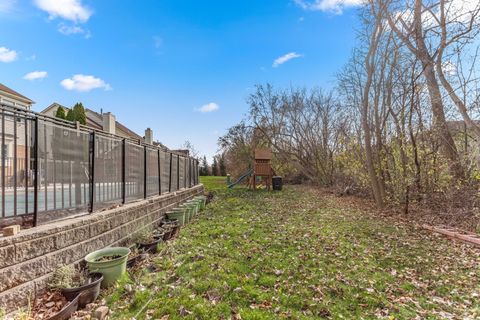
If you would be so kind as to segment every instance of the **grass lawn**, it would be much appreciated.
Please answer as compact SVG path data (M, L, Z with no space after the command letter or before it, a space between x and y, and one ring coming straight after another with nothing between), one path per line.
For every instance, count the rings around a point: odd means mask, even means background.
M162 246L161 253L151 259L153 267L145 267L135 272L108 293L107 300L113 312L112 319L242 319L480 319L479 250L386 218L380 218L366 206L350 198L340 198L306 187L286 186L282 192L250 191L243 188L225 189L225 178L207 177L202 179L208 191L216 193L216 198L200 216L182 230L179 238Z

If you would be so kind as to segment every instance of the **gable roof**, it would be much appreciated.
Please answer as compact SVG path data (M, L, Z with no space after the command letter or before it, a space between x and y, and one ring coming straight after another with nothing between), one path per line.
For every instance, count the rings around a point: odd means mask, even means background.
M65 111L69 111L67 110L70 109L56 102L53 103L43 110L38 113L43 114L47 114L51 109L55 108L55 110L59 108L57 107L62 107Z
M34 101L21 94L10 88L1 83L0 84L0 91L2 91L5 93L18 99L31 104L35 102Z

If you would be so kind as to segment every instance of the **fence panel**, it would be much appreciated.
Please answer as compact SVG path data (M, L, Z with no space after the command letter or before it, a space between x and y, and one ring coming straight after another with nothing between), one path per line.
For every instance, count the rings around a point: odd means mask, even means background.
M177 191L178 190L177 179L177 171L178 165L177 160L178 160L176 155L172 154L172 158L171 165L172 166L171 171L171 192Z
M61 218L74 213L87 210L90 200L89 141L90 137L88 133L65 127L46 121L40 120L38 124L38 154L39 164L37 176L38 176L38 222L41 223L52 220Z
M170 153L162 151L160 152L161 156L161 160L162 178L161 177L162 185L162 194L170 192L169 191L169 177L170 169Z
M122 175L122 167L123 163L122 156L122 146L123 142L120 138L115 138L99 135L95 135L94 166L94 193L93 210L107 207L113 204L117 204L122 202L122 190L123 186Z
M12 218L28 214L33 211L33 177L31 157L32 135L32 120L21 114L7 113L3 109L1 113L0 126L1 138L0 143L1 147L0 151L1 155L0 168L0 218Z
M185 188L185 166L184 157L179 157L179 180L179 184L178 188L181 189Z
M126 200L129 201L136 200L144 198L144 147L140 145L129 142L127 141L125 149L126 154L125 156L126 162L125 166L126 174L126 179L125 183L126 193Z
M158 151L155 149L147 148L146 151L147 158L146 159L146 163L147 165L146 170L147 184L146 182L147 190L147 196L153 196L159 194L159 184Z
M190 160L189 158L185 158L185 182L186 188L190 188L191 187L190 180L191 175L190 170Z

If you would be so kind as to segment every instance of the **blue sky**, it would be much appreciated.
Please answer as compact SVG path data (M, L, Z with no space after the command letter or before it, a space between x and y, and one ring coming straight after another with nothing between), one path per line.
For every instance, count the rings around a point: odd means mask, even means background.
M40 111L54 101L69 106L80 100L89 109L113 112L120 122L142 135L146 127L153 128L155 138L172 148L177 148L186 140L191 141L201 153L211 157L217 152L217 138L246 114L248 107L245 101L255 84L268 82L278 86L333 87L336 74L348 58L355 43L355 28L358 22L355 8L361 0L238 0L221 1L177 0L0 0L0 82L35 100L34 111Z

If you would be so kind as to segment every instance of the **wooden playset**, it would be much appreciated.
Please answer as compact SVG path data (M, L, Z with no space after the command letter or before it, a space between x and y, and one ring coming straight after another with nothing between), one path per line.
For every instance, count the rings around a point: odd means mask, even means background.
M253 190L256 190L257 181L257 177L261 177L261 179L265 184L268 191L271 189L272 178L274 174L271 163L272 159L272 154L271 150L267 149L255 149L254 156L254 164L253 173L251 177L252 181L251 180L251 185L253 188Z

